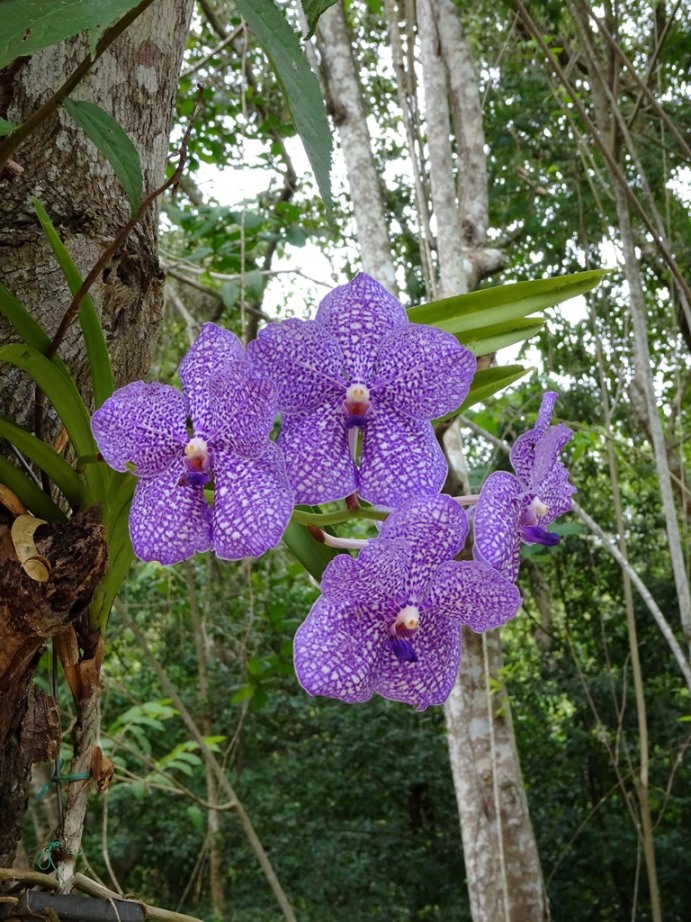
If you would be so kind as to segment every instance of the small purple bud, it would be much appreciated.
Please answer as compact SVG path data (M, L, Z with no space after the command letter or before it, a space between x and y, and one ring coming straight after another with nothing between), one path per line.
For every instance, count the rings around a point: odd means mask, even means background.
M538 526L524 526L521 530L523 542L530 544L538 544L546 546L554 546L560 543L560 537L558 534L546 531Z
M388 638L388 645L400 663L401 662L417 662L418 658L411 642L408 640L399 636L395 636Z

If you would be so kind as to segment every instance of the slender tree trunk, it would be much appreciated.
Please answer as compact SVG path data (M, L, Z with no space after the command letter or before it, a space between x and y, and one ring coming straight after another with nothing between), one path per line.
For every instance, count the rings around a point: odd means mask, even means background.
M363 269L395 295L397 290L389 238L386 223L382 220L384 212L380 181L373 161L371 140L366 121L366 116L352 51L352 40L342 6L338 3L325 12L320 19L318 27L319 47L322 57L325 87L333 118L338 128L347 171Z
M473 922L536 922L550 918L541 866L529 813L516 745L509 699L505 692L498 703L489 690L499 679L502 661L498 632L480 637L464 630L464 648L457 683L445 707L450 757L460 816L469 893ZM485 164L474 174L484 136L477 78L456 11L449 0L421 0L417 7L425 90L425 104L434 209L436 218L441 297L454 294L448 283L459 285L458 275L465 274L460 291L474 287L484 275L504 265L503 254L485 249L488 214ZM455 125L463 131L459 149L465 165L458 177L458 200L454 194L452 175L445 183L435 182L435 163L449 171L452 154L449 133L449 107L439 101L451 94ZM462 241L459 218L463 212L467 244ZM453 66L458 62L466 79L459 81Z

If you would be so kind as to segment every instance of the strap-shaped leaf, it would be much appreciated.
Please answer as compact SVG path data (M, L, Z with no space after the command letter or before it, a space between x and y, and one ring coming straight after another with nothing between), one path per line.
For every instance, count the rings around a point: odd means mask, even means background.
M530 369L518 364L516 365L502 366L485 369L476 372L471 387L465 400L457 409L434 421L435 425L452 419L460 413L477 403L485 400L492 396L500 390L524 376Z
M33 461L45 472L61 491L70 504L74 508L83 504L86 494L85 483L70 464L45 443L6 417L0 415L0 434L10 442L29 459Z
M270 59L276 74L282 86L296 128L302 140L328 214L332 212L330 178L332 143L331 132L320 87L303 53L297 36L272 0L236 0L236 8L247 22Z
M0 456L0 483L2 483L15 493L24 506L34 514L48 521L64 521L66 517L65 513L48 497L32 479L6 458Z
M51 340L42 328L12 293L5 286L0 283L0 313L6 318L26 344L31 346L41 352L45 352L50 345Z
M299 562L317 581L321 581L324 570L328 564L336 555L338 551L319 542L312 537L305 527L294 522L290 522L283 536L283 541L288 547Z
M134 554L129 536L128 519L126 513L108 531L108 552L109 556L108 569L103 579L99 585L89 609L89 616L90 626L94 629L105 630L113 602L119 591L130 567L134 559Z
M58 0L1 0L2 28L0 32L0 69L20 56L32 55L36 51L86 30L91 30L93 43L106 28L128 10L136 6L139 0Z
M532 317L486 327L481 330L475 330L470 333L458 334L458 340L477 356L491 354L510 345L523 341L541 330L545 323L545 319Z
M592 270L556 278L514 283L485 289L413 307L407 311L410 321L439 327L460 336L490 326L523 317L580 295L592 289L601 279L607 270Z
M91 432L89 413L72 378L66 375L58 366L32 347L20 344L10 344L0 348L0 362L8 362L26 372L46 395L51 402L66 429L76 453L81 456L91 455L97 452L97 447ZM96 464L85 467L85 477L90 494L88 498L101 501L109 493L109 472L105 465Z
M330 7L335 4L338 0L301 0L303 10L308 23L308 32L305 38L307 39L311 38L315 31L318 20L323 13Z
M111 165L127 196L133 217L137 212L141 202L143 182L141 163L138 151L132 140L115 118L98 105L88 101L79 101L66 97L62 103L67 112L77 123Z
M82 301L79 312L79 319L84 339L89 365L95 404L96 408L100 407L113 392L114 386L110 358L98 315L91 297L87 294ZM77 293L83 282L82 276L39 200L34 197L33 204L40 222L73 296Z

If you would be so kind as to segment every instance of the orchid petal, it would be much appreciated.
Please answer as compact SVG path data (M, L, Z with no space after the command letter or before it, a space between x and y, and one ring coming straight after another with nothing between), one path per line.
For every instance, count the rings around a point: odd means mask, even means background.
M185 355L179 367L179 373L183 388L189 402L189 414L194 422L195 428L204 426L208 418L210 398L208 383L210 377L230 364L245 360L244 350L237 336L230 331L222 328L213 323L204 323L195 342Z
M385 619L389 625L395 618L398 611L411 601L409 594L408 579L413 548L409 543L395 540L386 541L372 540L360 553L357 559L344 554L339 555L330 562L324 572L321 585L323 596L335 601L347 602L355 615L373 619Z
M512 581L517 577L520 561L520 521L526 502L518 479L508 472L499 471L489 475L483 486L475 510L473 519L474 533L474 557L486 562Z
M461 626L435 613L421 612L420 628L407 638L417 658L413 661L401 661L389 645L382 645L372 669L372 683L374 691L385 698L406 703L421 711L431 705L443 704L449 697L457 676L461 651Z
M505 578L493 567L477 561L447 561L438 568L431 588L424 605L424 613L434 614L435 618L446 618L465 624L478 633L501 626L516 614L522 603L520 592L511 581Z
M297 678L301 686L311 695L322 695L338 699L348 703L362 703L372 698L372 665L386 631L379 622L353 615L346 603L320 598L296 633L294 643L294 665Z
M334 337L343 349L344 367L348 381L367 383L370 378L380 344L391 331L409 323L406 312L402 304L381 285L365 273L358 273L350 283L337 287L322 300L315 316L315 322Z
M92 430L100 451L107 463L116 470L124 471L134 464L137 476L152 477L165 472L176 457L182 458L184 447L189 439L186 427L188 404L182 393L168 385L137 381L115 391L92 416Z
M292 318L269 324L259 332L257 339L248 344L248 358L264 374L277 384L279 408L291 413L308 414L313 412L324 402L326 394L335 394L334 399L342 401L345 393L345 382L342 375L343 355L338 343L331 334L314 322Z
M358 482L358 490L362 498L372 503L393 507L415 494L437 494L442 487L447 474L447 464L443 453L437 442L431 423L410 418L391 409L378 407L368 420L363 430L363 443Z
M246 459L228 451L216 451L214 463L215 487L212 521L214 550L219 557L232 560L261 555L278 544L288 523L293 507L293 491L288 480L282 455L276 445L269 443L265 452L260 458Z
M456 410L462 403L468 393L477 365L476 357L451 334L440 329L411 323L392 332L382 342L374 365L371 390L373 400L384 401L398 411L418 419L430 420Z
M356 468L350 451L341 403L331 401L324 404L309 416L284 413L278 444L284 453L289 477L296 491L296 502L311 505L344 498L356 489Z
M195 433L202 436L221 449L229 449L247 458L258 458L266 449L277 410L275 385L267 378L258 377L254 368L248 361L230 363L226 368L211 375L208 381L209 404L203 422L195 418Z
M181 486L179 482L184 469L181 462L172 464L166 471L151 479L141 479L135 490L129 518L130 534L134 551L139 558L146 561L156 560L165 565L171 565L192 557L195 553L209 550L211 546L211 511L202 487Z

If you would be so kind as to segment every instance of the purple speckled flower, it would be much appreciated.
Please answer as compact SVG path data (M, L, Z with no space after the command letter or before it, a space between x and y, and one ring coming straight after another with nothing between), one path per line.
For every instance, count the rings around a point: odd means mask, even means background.
M268 438L276 411L275 386L265 378L260 378L245 356L242 345L234 334L207 322L179 367L183 393L168 385L136 381L116 391L92 417L92 429L102 455L113 468L122 471L133 468L139 478L130 513L130 533L134 550L139 558L171 565L212 547L220 558L232 559L260 555L278 543L292 512L294 495L280 450ZM210 507L203 488L214 477L214 505ZM192 434L188 430L188 419L192 421Z
M463 546L468 530L466 515L459 505L447 495L414 497L395 509L382 527L379 537L370 542L356 558L341 554L328 564L322 579L322 594L296 633L294 658L297 680L311 695L323 695L351 703L367 702L374 693L410 704L419 710L446 701L456 679L461 651L461 627L464 623L477 633L500 626L516 614L522 599L515 586L486 564L475 561L456 561L452 559Z
M543 398L535 427L519 437L514 444L509 456L516 475L506 472L496 472L489 476L482 488L474 515L474 555L476 559L486 562L510 579L515 580L519 567L521 542L551 546L559 543L559 535L547 531L547 527L559 516L571 509L571 496L576 490L569 481L568 472L558 456L571 437L571 431L565 424L549 425L558 394L548 391Z
M357 490L366 501L393 507L411 495L438 493L447 474L446 463L429 420L455 410L467 395L476 367L475 357L450 334L439 329L410 323L403 305L367 274L360 273L349 284L336 288L322 300L313 322L295 319L269 324L247 348L250 359L277 383L283 419L278 445L283 449L298 503L314 504L341 499ZM362 435L361 454L357 451L359 431Z

